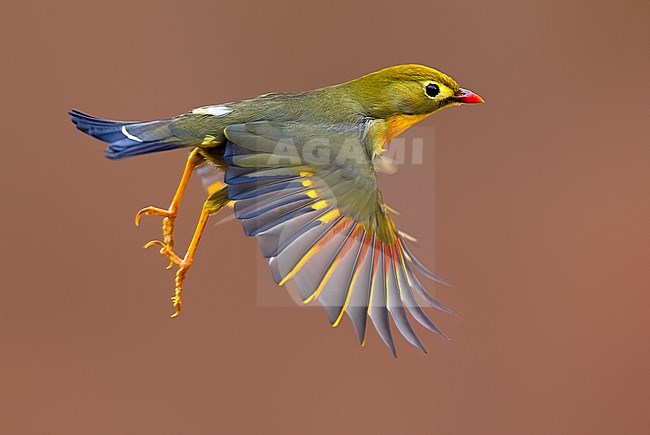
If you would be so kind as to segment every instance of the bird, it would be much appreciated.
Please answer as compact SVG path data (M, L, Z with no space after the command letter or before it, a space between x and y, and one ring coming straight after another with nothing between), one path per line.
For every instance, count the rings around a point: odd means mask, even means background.
M455 314L429 293L420 282L418 274L442 284L448 283L424 267L407 245L408 235L398 230L379 189L375 164L381 157L391 140L416 123L444 108L466 104L485 103L479 95L461 87L449 75L424 65L404 64L385 68L344 83L298 93L272 93L241 101L200 107L172 118L142 122L99 119L73 109L68 113L78 130L109 144L104 155L111 160L183 148L190 150L178 187L168 208L148 206L136 213L136 226L143 216L162 216L162 239L148 242L145 247L157 246L169 262L168 268L177 267L172 300L175 318L181 313L183 285L208 219L227 205L233 207L235 217L242 221L245 235L257 237L263 256L268 259L274 281L281 286L291 280L304 304L317 301L324 307L331 325L337 327L347 313L361 345L365 345L370 321L393 356L397 355L389 319L406 340L426 354L425 348L410 323L409 316L432 332L447 337L427 316L423 308L429 306L450 314ZM200 167L212 167L223 173L223 180L211 185L192 238L184 256L175 251L174 228L182 198L193 172Z

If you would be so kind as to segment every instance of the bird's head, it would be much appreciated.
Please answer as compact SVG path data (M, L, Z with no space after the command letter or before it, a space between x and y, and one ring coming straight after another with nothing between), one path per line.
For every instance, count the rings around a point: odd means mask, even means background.
M362 104L364 112L369 116L376 118L388 119L395 116L404 115L415 115L421 117L431 114L443 108L461 104L484 103L483 99L475 93L459 87L455 80L441 72L426 66L410 64L386 68L346 83L356 100Z

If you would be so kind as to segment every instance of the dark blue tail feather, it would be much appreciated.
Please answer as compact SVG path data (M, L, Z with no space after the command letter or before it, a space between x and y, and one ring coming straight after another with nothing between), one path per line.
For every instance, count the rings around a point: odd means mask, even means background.
M110 144L104 153L108 159L117 159L180 148L188 145L172 134L169 128L170 120L143 122L127 122L107 120L94 117L72 109L69 113L72 117L72 121L80 131Z

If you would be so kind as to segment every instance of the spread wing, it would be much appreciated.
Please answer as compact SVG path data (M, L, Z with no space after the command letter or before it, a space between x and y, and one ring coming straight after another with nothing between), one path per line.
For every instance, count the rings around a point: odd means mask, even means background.
M275 280L280 286L292 278L304 303L318 301L325 309L333 326L337 326L345 313L350 317L361 343L365 343L368 316L385 343L395 356L395 348L389 324L389 316L401 334L413 345L426 352L408 320L407 311L417 321L433 332L444 335L425 314L419 302L423 302L443 311L451 312L425 291L415 274L414 269L435 280L441 281L419 263L408 250L393 222L382 199L371 159L372 146L363 126L353 125L326 126L291 122L276 123L263 121L229 126L224 130L228 141L224 157L228 165L224 177L236 217L242 220L245 233L258 238L264 256L268 259Z

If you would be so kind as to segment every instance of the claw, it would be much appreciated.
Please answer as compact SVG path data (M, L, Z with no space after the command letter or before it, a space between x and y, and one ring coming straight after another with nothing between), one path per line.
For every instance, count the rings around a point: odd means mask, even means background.
M142 247L146 249L152 246L161 246L160 254L165 256L169 258L170 262L166 269L171 269L175 265L180 265L183 261L173 250L169 245L159 240L152 240Z
M166 245L162 242L158 240L151 240L143 246L144 249L148 249L150 247L155 245L159 246L163 248L166 248Z
M180 313L182 302L182 300L179 293L178 295L174 295L171 299L173 303L173 307L177 310L169 317L173 318L177 317Z
M160 254L170 257L170 263L167 265L166 270L171 269L175 263L168 253L173 252L174 244L174 239L173 235L174 231L174 223L177 213L175 208L172 204L168 210L150 206L142 209L135 215L135 223L138 227L142 216L146 216L155 215L164 217L162 225L163 233L163 241L155 240L148 243L143 247L147 248L156 245L161 247Z
M142 216L152 216L150 215L161 216L173 220L176 216L176 212L172 210L163 209L153 206L149 206L142 209L136 213L135 220L135 225L139 227L140 220Z

